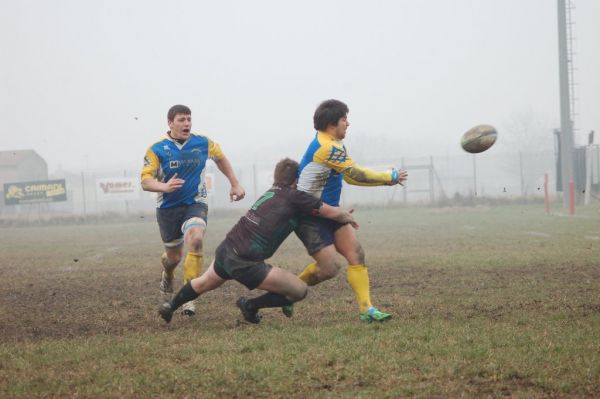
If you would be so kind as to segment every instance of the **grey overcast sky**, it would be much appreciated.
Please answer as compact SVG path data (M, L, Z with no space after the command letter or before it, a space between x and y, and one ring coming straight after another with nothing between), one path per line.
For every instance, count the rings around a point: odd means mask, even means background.
M205 133L221 144L233 164L301 156L312 135L312 111L321 100L338 97L350 106L349 142L362 143L370 136L398 156L425 156L460 151L457 143L464 130L482 122L496 125L504 136L512 133L501 129L518 115L528 114L550 129L559 125L557 18L556 0L338 0L268 1L46 0L0 0L0 44L2 49L0 107L2 150L35 149L48 161L50 171L89 168L116 169L140 167L144 152L166 129L166 111L172 104L183 103L193 108L193 131ZM577 111L577 141L582 144L589 129L600 130L600 0L575 0Z

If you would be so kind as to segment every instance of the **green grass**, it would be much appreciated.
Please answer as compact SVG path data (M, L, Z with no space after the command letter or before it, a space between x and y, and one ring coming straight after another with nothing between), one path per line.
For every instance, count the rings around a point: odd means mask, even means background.
M257 326L240 323L233 301L246 290L232 282L220 290L208 294L198 302L199 315L190 320L177 315L168 327L156 317L159 241L153 222L57 227L48 230L34 228L2 229L0 276L6 284L0 290L0 333L0 397L369 397L600 397L600 208L581 209L576 217L544 214L541 205L448 209L358 209L360 239L367 253L374 303L395 316L385 324L361 324L344 274L311 289L307 300L297 305L295 317L288 321L276 309L264 311L264 321ZM271 262L297 272L310 260L293 236ZM205 251L208 256L236 219L211 220Z

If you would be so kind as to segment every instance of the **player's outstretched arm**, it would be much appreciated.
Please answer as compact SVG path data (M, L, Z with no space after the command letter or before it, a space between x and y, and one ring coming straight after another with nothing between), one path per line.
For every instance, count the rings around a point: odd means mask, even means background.
M229 181L231 186L230 193L230 199L233 201L238 201L244 198L245 194L245 190L240 184L236 177L231 164L228 159L224 155L220 158L214 160L215 163L220 171L226 176Z
M373 186L403 184L407 177L407 172L405 171L393 169L390 171L378 171L355 164L344 171L344 180L350 184L362 186Z
M338 207L334 207L327 204L323 203L319 210L319 216L330 219L342 224L351 224L356 230L359 226L351 214L355 211L352 209L348 211Z

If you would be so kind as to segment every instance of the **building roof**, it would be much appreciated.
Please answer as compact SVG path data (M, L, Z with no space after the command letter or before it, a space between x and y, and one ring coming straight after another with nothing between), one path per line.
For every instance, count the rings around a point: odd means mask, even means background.
M45 162L43 158L33 150L10 150L8 151L0 151L0 167L14 166L18 165L26 159L31 157L35 157Z

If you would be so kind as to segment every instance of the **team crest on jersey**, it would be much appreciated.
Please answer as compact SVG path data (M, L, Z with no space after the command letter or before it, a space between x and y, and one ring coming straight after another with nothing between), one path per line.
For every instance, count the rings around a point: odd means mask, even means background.
M342 163L346 161L347 156L345 151L334 146L333 146L330 154L328 160L334 163Z
M169 164L169 166L172 170L173 169L179 168L179 161L177 160L171 160Z
M164 144L163 146L163 150L165 151L164 155L168 158L172 158L171 148L170 148L168 144Z

